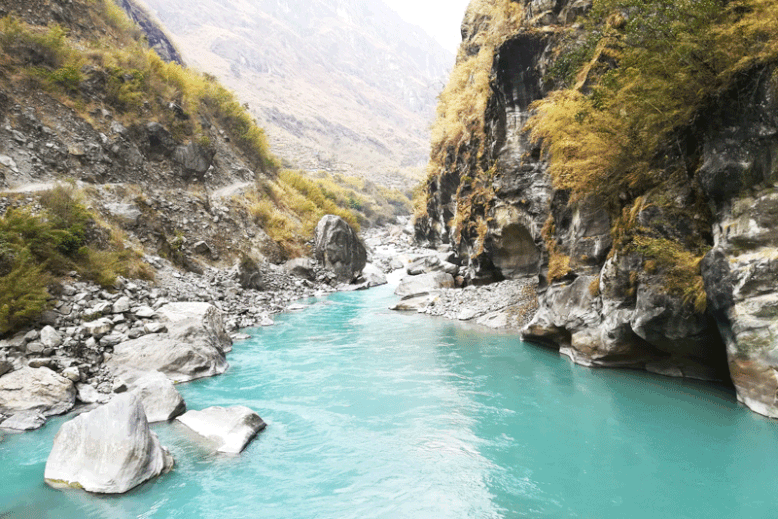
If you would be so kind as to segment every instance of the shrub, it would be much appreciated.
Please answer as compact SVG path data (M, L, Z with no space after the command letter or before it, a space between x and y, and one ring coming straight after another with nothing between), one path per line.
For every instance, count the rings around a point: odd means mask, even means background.
M39 318L47 304L48 296L46 286L50 279L44 271L42 266L36 263L31 253L26 249L22 249L17 255L15 264L10 273L0 278L0 334L5 334L19 329Z

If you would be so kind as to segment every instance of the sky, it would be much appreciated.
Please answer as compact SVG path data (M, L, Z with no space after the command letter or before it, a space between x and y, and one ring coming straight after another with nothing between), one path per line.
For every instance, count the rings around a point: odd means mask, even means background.
M460 27L465 11L470 0L385 0L383 1L399 14L405 21L419 26L441 43L443 47L455 54L461 40Z

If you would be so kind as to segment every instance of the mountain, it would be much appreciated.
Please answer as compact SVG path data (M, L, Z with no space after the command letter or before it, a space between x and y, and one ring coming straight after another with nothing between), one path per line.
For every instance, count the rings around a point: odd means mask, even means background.
M420 28L408 24L379 0L144 0L147 7L171 31L187 63L219 78L245 102L267 132L273 150L297 168L354 174L392 185L410 185L405 176L421 169L428 159L429 127L433 119L436 99L454 58Z

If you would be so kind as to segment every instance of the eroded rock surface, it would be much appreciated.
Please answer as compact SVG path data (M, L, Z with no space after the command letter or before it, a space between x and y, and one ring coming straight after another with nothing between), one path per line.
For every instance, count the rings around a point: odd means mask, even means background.
M24 367L0 377L0 411L4 414L13 414L17 412L32 411L37 411L46 416L63 414L74 407L76 391L72 381L45 367L36 368Z
M131 385L131 391L139 397L142 403L149 423L161 422L172 420L186 411L186 404L170 379L162 373L155 371L140 378Z

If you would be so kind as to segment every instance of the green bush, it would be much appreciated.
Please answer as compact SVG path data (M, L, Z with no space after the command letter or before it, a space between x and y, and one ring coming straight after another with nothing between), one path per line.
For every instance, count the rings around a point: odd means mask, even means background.
M23 249L17 255L14 267L7 275L0 277L0 335L15 331L36 320L46 308L49 295L46 289L46 285L51 279L41 265L37 264L28 249Z

